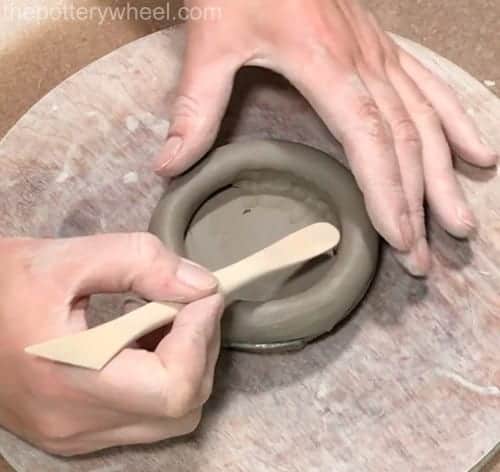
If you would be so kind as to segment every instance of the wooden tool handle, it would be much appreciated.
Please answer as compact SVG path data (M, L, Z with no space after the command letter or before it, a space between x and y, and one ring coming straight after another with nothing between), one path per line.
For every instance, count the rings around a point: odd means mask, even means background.
M183 305L154 302L150 303L119 318L86 331L27 347L25 352L59 362L94 369L100 369L121 350L132 342L162 326L171 323ZM220 270L214 274L220 283L219 289L226 296L234 293L237 289L263 275L303 262L319 255L335 247L341 239L338 230L328 223L317 223L292 234L233 265Z
M107 326L115 332L122 332L135 333L135 340L136 340L156 329L173 322L177 314L185 305L181 304L151 302L131 312L100 326ZM147 321L147 326L145 323L145 318Z

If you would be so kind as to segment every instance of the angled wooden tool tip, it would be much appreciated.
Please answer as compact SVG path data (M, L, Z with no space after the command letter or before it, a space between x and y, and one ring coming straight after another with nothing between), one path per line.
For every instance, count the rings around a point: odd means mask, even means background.
M101 370L107 363L114 356L133 341L152 331L173 321L176 315L183 305L175 304L149 303L117 319L88 330L71 335L54 339L44 343L30 346L25 349L26 353L54 361L90 369Z
M83 332L59 338L25 348L26 353L54 361L95 370L101 370L115 355L132 342L152 331L173 321L182 305L170 303L151 303L109 322ZM340 240L340 232L330 223L316 223L300 230L248 257L215 273L221 292L226 296L258 278L275 271L301 263L318 256L336 247Z

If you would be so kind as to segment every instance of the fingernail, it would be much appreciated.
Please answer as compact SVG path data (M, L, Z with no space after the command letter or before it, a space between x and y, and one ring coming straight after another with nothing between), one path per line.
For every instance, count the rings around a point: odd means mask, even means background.
M403 214L400 219L400 229L403 242L404 246L402 249L403 250L409 251L412 247L414 243L414 234L412 226L410 222L410 218L408 214Z
M499 156L495 151L490 148L487 151L488 155L487 162L491 167L498 165L499 160Z
M493 149L493 147L487 139L482 135L480 139L484 147L484 151L485 153L488 157L488 162L489 162L493 163L490 165L496 165L498 162L499 156L497 152Z
M418 262L419 270L421 276L426 275L429 271L431 269L432 263L431 255L430 251L429 246L426 239L423 237L418 240L415 250Z
M176 274L177 278L184 284L199 290L206 291L215 289L218 284L217 280L210 272L198 265L185 259L181 259Z
M420 238L410 252L405 252L395 251L394 254L404 268L414 277L425 277L429 272L432 265L430 251L427 242L425 238Z
M154 161L153 166L156 172L160 171L168 165L178 154L183 144L183 139L178 136L173 136L168 138L166 144L161 152Z
M481 134L480 139L481 142L485 147L486 148L492 152L493 152L492 146L488 139L487 139L485 135Z

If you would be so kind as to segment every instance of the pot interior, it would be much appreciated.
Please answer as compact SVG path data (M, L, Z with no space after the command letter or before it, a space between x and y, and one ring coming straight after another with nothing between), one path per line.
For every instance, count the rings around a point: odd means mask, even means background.
M186 256L212 270L217 270L252 254L295 231L316 222L327 221L338 226L333 205L313 185L287 173L267 170L245 172L229 186L217 190L203 202L193 216L185 235ZM306 263L271 274L241 289L234 298L238 300L261 302L273 299L285 298L302 292L310 288L323 278L334 262L334 256L329 253Z

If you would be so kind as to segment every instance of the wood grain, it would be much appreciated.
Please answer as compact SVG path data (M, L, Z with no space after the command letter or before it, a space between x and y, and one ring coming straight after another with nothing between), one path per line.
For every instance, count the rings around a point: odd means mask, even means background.
M22 472L79 472L95 470L196 471L367 471L396 470L454 472L467 471L498 443L500 436L500 346L498 342L500 295L500 179L496 171L481 171L459 163L461 183L482 224L478 237L470 243L455 241L431 223L434 272L427 282L408 277L386 252L374 286L354 316L333 333L296 354L265 356L224 352L220 360L215 389L200 430L193 437L146 447L118 449L69 462L47 456L0 432L0 451ZM144 229L165 184L151 173L149 163L161 144L169 123L169 113L183 42L181 29L153 35L132 44L95 63L59 86L27 114L0 144L1 175L0 230L2 234L59 237L100 232ZM220 142L248 137L271 137L300 141L331 153L339 147L306 103L278 77L256 70L247 70L238 77L235 94L220 136ZM411 42L403 43L453 86L494 146L500 150L500 107L498 99L463 71ZM120 300L99 298L94 301L95 318L104 318L119 310Z

